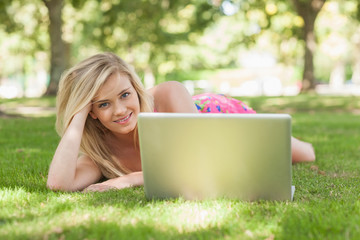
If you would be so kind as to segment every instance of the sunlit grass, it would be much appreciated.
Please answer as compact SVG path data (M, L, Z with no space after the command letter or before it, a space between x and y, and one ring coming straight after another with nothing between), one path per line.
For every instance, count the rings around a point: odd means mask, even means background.
M360 131L360 115L355 113L359 108L360 98L301 96L296 97L246 98L242 99L259 112L277 112L292 114L293 135L303 140L313 142L318 157L315 163L293 165L293 183L296 187L294 202L245 202L227 199L200 201L186 201L182 199L155 201L148 201L145 196L143 187L139 187L103 193L69 193L49 191L46 187L46 182L48 167L59 140L54 130L55 116L30 118L7 116L0 119L0 239L270 239L358 239L360 235L360 193L358 189L360 185ZM32 106L44 100L38 99L30 104L23 100L19 100L18 105ZM53 100L45 99L42 106L53 105ZM12 100L11 107L17 108L16 100ZM6 105L11 102L0 102Z

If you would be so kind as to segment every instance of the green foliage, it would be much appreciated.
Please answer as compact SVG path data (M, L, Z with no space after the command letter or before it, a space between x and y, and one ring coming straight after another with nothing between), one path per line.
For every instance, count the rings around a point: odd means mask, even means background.
M136 1L130 0L104 1L96 0L67 0L64 5L63 18L63 38L71 50L71 65L99 51L113 51L135 66L141 75L146 71L150 70L156 75L156 79L166 79L166 75L176 72L192 71L202 69L235 68L242 67L239 61L239 56L249 50L270 52L279 62L303 68L304 44L301 37L304 21L296 12L291 0L249 0L245 1L239 0L214 1L206 0L146 0ZM1 0L0 5L0 33L1 57L0 76L5 77L17 75L34 75L36 70L41 67L49 69L50 47L48 32L49 19L46 7L41 0ZM359 0L327 0L329 4L338 3L339 12L321 12L317 21L316 31L319 45L327 41L330 35L336 33L345 38L351 49L355 44L354 39L359 20ZM318 80L327 81L335 62L330 55L332 51L324 51L320 49L315 58L315 72ZM225 15L222 2L231 2L239 10L231 16ZM355 53L350 51L343 54L347 66L353 65ZM338 30L334 28L345 18L345 25ZM339 20L331 20L334 15L339 16Z
M202 32L216 17L218 11L205 1L132 1L128 0L115 2L111 1L87 1L83 8L78 10L79 15L81 11L87 11L91 18L84 16L79 19L77 23L81 28L83 33L82 37L81 45L94 44L99 50L116 52L121 56L136 66L140 69L145 70L149 65L156 74L158 65L168 59L175 59L178 57L173 53L168 51L168 46L174 45L180 42L191 42L193 38Z
M19 53L23 51L29 54L46 49L48 45L47 41L48 39L44 37L44 32L46 35L47 29L47 25L48 21L45 9L41 1L37 0L24 1L22 0L6 0L2 1L1 0L0 9L3 12L0 16L0 27L4 29L6 33L19 35L22 41L26 40L27 44L21 44L21 42L17 42L15 46L13 47L13 51L18 51L15 53Z
M165 77L167 82L168 81L175 80L180 82L188 80L199 80L208 79L212 77L216 72L216 70L198 70L196 71L174 71L169 74L168 73Z
M6 0L4 1L0 1L0 10L2 14L0 14L0 38L1 54L0 77L24 78L24 75L35 75L35 71L41 67L43 68L49 65L45 51L47 51L49 47L49 39L47 31L48 18L46 9L40 0L31 0L27 1L19 0Z
M14 24L12 20L7 12L8 11L3 11L3 14L0 15L1 21L2 22L4 26L1 27L4 27L8 31L13 28L14 28ZM10 2L10 0L5 0L0 2L0 9L5 10L6 10L7 6Z

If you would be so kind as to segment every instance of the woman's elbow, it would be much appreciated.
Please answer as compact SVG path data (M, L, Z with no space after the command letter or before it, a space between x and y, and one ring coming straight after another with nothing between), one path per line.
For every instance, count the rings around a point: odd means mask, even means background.
M78 189L75 189L71 186L52 179L48 178L46 186L49 190L56 191L73 192L77 190Z

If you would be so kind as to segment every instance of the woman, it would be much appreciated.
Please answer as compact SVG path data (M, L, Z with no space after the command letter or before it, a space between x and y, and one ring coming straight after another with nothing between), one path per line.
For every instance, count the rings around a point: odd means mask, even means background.
M69 70L61 79L57 99L57 118L56 127L61 139L53 158L49 171L47 184L49 188L54 190L75 191L81 190L92 191L105 191L111 189L119 189L143 184L140 156L137 135L137 117L140 112L183 112L196 113L200 111L213 112L210 106L215 101L205 102L203 94L194 101L185 88L179 82L166 82L146 91L143 87L140 80L132 68L116 55L111 53L104 53L95 55L81 62ZM315 161L315 155L311 144L292 138L292 154L293 162L306 161ZM231 112L256 113L240 101L223 97L219 100L215 95L209 95L209 99L223 102L222 106ZM102 177L109 179L101 183L97 183ZM219 113L221 108L215 108Z

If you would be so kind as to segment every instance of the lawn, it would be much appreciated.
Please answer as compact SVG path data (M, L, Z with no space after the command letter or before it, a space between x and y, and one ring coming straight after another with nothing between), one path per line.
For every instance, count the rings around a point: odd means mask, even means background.
M25 116L6 114L0 114L0 239L270 239L360 239L360 177L360 98L352 97L334 97L299 96L295 97L266 97L247 98L243 100L259 112L291 113L293 122L293 135L303 140L313 142L318 157L315 163L299 164L293 166L293 183L296 187L294 202L247 202L225 199L202 201L187 201L180 199L157 201L147 201L142 187L102 193L67 193L50 191L45 187L48 168L59 139L54 130L55 117L50 113L43 115L29 113ZM15 113L14 109L39 106L47 110L54 105L54 98L34 99L0 100L0 109L9 113Z

